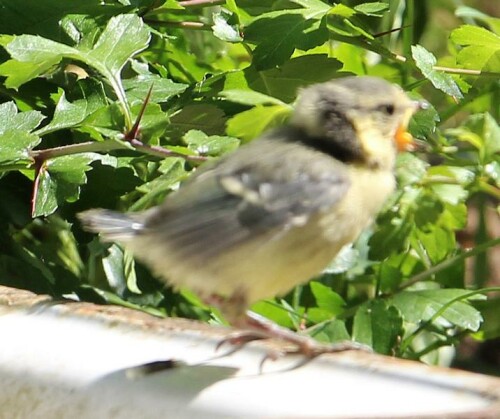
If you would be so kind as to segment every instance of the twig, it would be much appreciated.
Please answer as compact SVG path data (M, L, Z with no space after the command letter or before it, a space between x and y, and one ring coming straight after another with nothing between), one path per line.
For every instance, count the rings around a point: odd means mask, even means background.
M186 8L191 7L207 7L221 4L225 4L225 0L184 0L178 2L179 5Z
M400 285L399 290L405 289L415 284L416 283L428 278L462 260L476 255L488 250L496 245L500 244L500 238L496 238L480 244L473 248L453 257L446 260L414 276L405 282Z
M145 23L158 25L184 29L199 30L211 30L210 25L205 24L201 22L191 21L169 21L150 19L144 19Z
M57 147L41 150L32 150L30 154L33 159L37 162L42 162L49 159L62 156L90 152L109 152L115 150L123 150L130 149L126 144L113 140L108 140L100 142L94 141ZM136 139L128 140L132 148L147 154L163 158L168 157L180 157L188 161L199 162L207 160L206 156L192 155L186 155L169 150L159 146L149 146Z

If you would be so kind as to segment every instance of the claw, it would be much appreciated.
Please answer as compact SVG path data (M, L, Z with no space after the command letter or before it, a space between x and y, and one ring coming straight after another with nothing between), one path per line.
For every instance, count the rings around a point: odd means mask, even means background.
M356 342L348 341L331 344L327 344L321 343L307 336L303 336L284 328L253 312L247 312L245 325L250 329L235 332L225 338L217 344L216 350L219 350L224 344L228 343L239 348L252 341L274 338L291 344L291 347L278 350L269 350L263 359L260 364L261 369L266 361L270 360L274 361L289 354L299 354L311 359L323 354L341 352L351 350L373 352L372 348Z

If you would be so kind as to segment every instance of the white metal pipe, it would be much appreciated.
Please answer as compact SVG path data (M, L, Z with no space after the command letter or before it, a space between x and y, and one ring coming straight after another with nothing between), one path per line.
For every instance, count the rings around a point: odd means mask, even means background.
M266 361L261 369L260 363L269 349L261 343L250 344L235 352L226 345L216 352L216 345L227 334L227 330L180 319L159 319L123 308L79 303L58 304L26 292L0 287L0 418L129 418L291 418L320 417L337 418L442 417L500 417L500 380L482 375L426 366L419 363L353 351L323 356L308 362L299 356L287 356L276 361Z

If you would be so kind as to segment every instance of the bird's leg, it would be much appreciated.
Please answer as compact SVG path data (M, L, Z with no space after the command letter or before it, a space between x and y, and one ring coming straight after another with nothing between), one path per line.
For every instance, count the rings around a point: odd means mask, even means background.
M358 350L371 351L371 348L355 342L349 341L341 342L333 344L323 344L307 336L300 335L288 329L284 328L273 322L251 311L247 311L246 316L247 326L251 328L248 333L257 332L256 339L273 338L293 344L295 348L283 351L286 353L298 353L310 357L314 357L326 353L331 353L340 352L348 350Z
M291 348L283 350L283 354L299 353L309 357L314 357L324 353L332 353L350 350L360 350L371 351L370 347L351 341L341 342L334 344L324 344L319 342L308 336L300 335L273 322L256 313L245 310L248 307L246 294L241 290L228 298L214 297L213 295L209 302L215 303L229 321L231 325L239 330L232 333L218 344L218 348L227 343L238 346L242 346L249 342L256 340L273 339L277 339L292 345ZM280 354L269 354L268 358L277 358Z

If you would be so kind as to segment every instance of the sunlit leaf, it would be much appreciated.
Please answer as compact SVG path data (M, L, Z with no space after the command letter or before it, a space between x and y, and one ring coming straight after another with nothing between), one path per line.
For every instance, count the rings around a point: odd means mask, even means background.
M451 76L441 71L435 70L434 67L436 65L437 61L434 55L418 44L417 46L412 46L412 55L418 68L419 68L424 76L438 89L453 97L462 98L463 96L457 85Z

